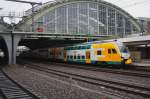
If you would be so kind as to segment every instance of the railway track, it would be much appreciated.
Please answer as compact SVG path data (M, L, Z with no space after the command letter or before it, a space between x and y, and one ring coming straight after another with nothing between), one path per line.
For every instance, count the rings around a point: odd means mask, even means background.
M8 77L6 73L5 74L1 68L0 70L0 99L39 99L39 98L23 87L9 77Z
M74 73L66 72L54 69L49 68L45 66L41 66L36 64L37 65L33 64L26 64L25 66L29 67L30 68L34 69L48 73L56 75L67 78L70 78L76 81L80 81L86 83L99 86L110 89L111 88L113 90L115 90L123 92L130 94L136 95L146 98L150 98L150 88L144 87L146 86L141 86L133 84L130 83L130 84L117 81L112 81L104 79L96 78L83 75ZM116 96L118 96L118 94L114 92L115 93L110 93ZM123 97L121 94L119 97Z
M125 75L129 76L133 76L140 77L150 78L150 69L139 67L134 67L136 66L132 67L132 66L126 69L109 68L105 68L96 66L87 65L83 65L69 64L63 63L49 62L44 62L46 61L42 62L42 64L50 65L53 66L51 65L56 66L61 66L65 67L74 68L88 70L102 72L117 74Z
M89 65L82 65L70 64L54 62L47 62L45 59L44 61L43 59L42 64L51 65L60 66L74 68L89 70L94 71L104 72L118 74L124 75L131 76L141 77L150 78L150 68L148 67L140 67L132 66L128 66L128 68L124 68L123 70L123 68L119 69L115 68L107 68L109 67L105 68L106 67L91 65L93 66ZM39 60L32 60L33 61L39 63ZM20 60L21 63L24 61ZM28 62L31 61L31 60L26 61Z
M129 69L131 70L142 71L146 72L150 72L150 67L144 66L139 67L141 66L130 66Z
M88 70L102 72L117 74L125 75L129 76L133 76L140 77L150 78L150 68L146 67L145 68L143 67L139 67L131 66L125 69L109 68L105 68L98 66L84 65L69 64L63 63L49 62L45 61L43 62L42 63L42 64L57 66L61 66L65 67L74 68ZM32 60L38 63L40 61ZM26 61L19 60L22 61L19 63L21 63ZM27 62L29 62L28 60Z
M105 68L93 66L89 66L85 65L87 66L83 65L82 66L78 65L73 65L61 63L53 63L51 64L57 66L55 65L59 66L58 65L60 66L74 68L82 69L94 71L104 72L118 74L124 75L133 76L141 77L150 78L150 71L140 71L140 67L139 70L135 70L131 69L133 70L121 69L114 69L110 68L112 69L108 68ZM48 65L51 63L47 64L49 63L44 63Z

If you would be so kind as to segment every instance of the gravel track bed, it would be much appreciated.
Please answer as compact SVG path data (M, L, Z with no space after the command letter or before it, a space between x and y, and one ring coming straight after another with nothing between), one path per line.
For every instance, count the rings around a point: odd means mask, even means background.
M145 71L141 69L142 70L138 69L138 70L133 68L133 66L131 70L131 66L126 67L128 68L115 68L111 67L103 68L99 66L96 66L92 65L94 66L90 65L80 65L82 66L75 64L70 64L66 63L68 64L62 63L56 63L48 62L43 64L51 64L60 65L66 67L72 66L70 67L72 68L76 68L88 70L102 72L114 73L118 74L122 74L130 76L137 76L142 77L147 77L148 75L148 79L150 76L150 71L146 71L145 69ZM133 75L132 75L133 73L134 74L134 73L138 75ZM147 76L143 76L143 74L146 75L147 75ZM130 74L131 72L131 74L131 75ZM139 75L140 73L140 76Z
M82 82L74 81L75 80L68 79L51 74L49 74L35 70L21 66L17 66L12 66L5 68L5 70L9 76L13 78L21 84L22 84L30 90L33 91L41 97L41 99L112 99L118 99L115 97L108 97L108 95L101 93L106 90L105 89L104 87L91 85L90 84L86 84ZM124 93L125 98L128 99L144 99L141 97L130 94L126 95L128 94ZM69 70L65 68L61 68L58 66L57 65L54 69L67 70L69 71ZM77 69L77 70L70 71L72 72L74 71L83 72L83 71ZM106 75L100 75L106 77ZM120 91L121 94L119 95L123 95ZM41 65L43 64L39 64L37 65ZM89 74L86 70L87 74ZM96 76L95 74L94 76ZM107 90L109 90L108 88ZM115 91L114 89L113 91ZM119 94L119 92L117 93Z
M92 77L100 78L105 79L112 81L118 81L126 83L134 84L135 86L135 84L141 86L145 86L150 88L150 78L139 77L131 76L124 75L118 74L108 73L96 71L85 70L76 68L72 68L74 69L67 67L65 67L57 65L58 66L54 65L48 65L37 63L39 64L35 64L35 65L46 66L50 66L47 68L54 69L67 72L78 74L84 75Z
M104 91L102 90L107 91L112 93L116 92L114 93L117 93L117 95L124 96L125 99L125 97L129 99L129 98L134 99L142 99L142 97L141 97L136 94L136 96L132 94L127 93L123 92L125 91L121 92L117 90L114 90L106 88L102 86L98 86L94 85L96 86L89 84L87 84L83 82L77 82L80 86L91 89L95 90L99 90ZM59 71L64 71L62 69ZM44 67L42 63L41 66L43 66ZM36 63L35 67L37 65ZM51 68L50 66L49 68ZM57 70L56 68L55 70ZM145 99L144 97L143 99ZM31 64L30 63L30 65L31 65ZM40 64L39 63L39 65L40 65ZM27 66L28 66L28 65L27 64ZM47 66L46 65L46 67L47 67ZM57 66L56 65L56 67L57 67ZM66 69L65 68L65 70L66 70ZM76 70L75 69L75 71L76 71ZM61 78L62 78L62 77L61 76ZM76 81L75 82L76 84Z
M25 87L32 91L33 91L43 99L113 99L118 99L115 97L111 97L111 98L105 95L99 91L96 92L95 90L90 90L83 87L82 88L78 87L75 84L77 83L72 82L72 80L67 79L67 81L64 77L63 81L61 78L60 80L58 76L57 76L44 73L24 67L18 66L19 65L15 65L11 66L4 68L4 71L12 78L21 84Z

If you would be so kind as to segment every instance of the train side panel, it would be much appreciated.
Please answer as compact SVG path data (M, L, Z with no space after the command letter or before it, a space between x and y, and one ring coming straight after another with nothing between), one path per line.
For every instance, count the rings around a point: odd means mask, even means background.
M75 62L83 64L85 63L85 50L68 50L67 53L67 62Z
M49 50L48 57L49 58L53 60L63 60L64 58L64 52L63 54L64 50L63 49L65 48L60 47L58 48L49 48L48 52Z
M38 52L34 52L39 54L33 54L36 55L41 54L38 56L42 57L46 57L49 58L53 60L60 60L64 62L75 62L81 64L123 64L121 63L127 64L131 64L132 62L132 60L130 58L130 54L126 47L121 44L117 44L116 42L107 42L103 43L86 43L78 45L65 47L51 48L47 49L49 50L43 49L38 50Z
M73 46L65 48L65 52L67 57L64 59L64 61L69 62L75 62L83 64L87 63L86 64L92 63L91 62L91 56L90 51L91 53L91 47L90 49L91 45L81 45L79 46Z
M91 57L92 63L97 64L103 63L110 64L121 64L122 59L121 58L120 52L115 43L103 43L99 44L92 44L92 52L93 50L92 55L92 59Z

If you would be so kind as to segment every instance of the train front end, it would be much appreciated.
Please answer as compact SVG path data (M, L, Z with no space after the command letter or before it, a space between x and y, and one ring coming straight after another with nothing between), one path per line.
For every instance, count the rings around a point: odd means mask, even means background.
M132 61L130 52L128 48L129 47L127 47L123 44L119 46L119 49L121 54L122 64L128 65L132 64Z

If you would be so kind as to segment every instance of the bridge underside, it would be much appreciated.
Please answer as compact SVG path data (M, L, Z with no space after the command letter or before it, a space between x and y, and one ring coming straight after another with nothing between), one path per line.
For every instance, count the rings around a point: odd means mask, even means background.
M39 39L22 39L19 43L19 45L23 45L28 47L33 50L35 49L44 48L57 47L61 47L70 45L75 44L86 42L86 40L68 40L70 39L66 40L61 39L63 40L59 39L61 40L58 39L58 40L53 39L55 40L49 39L41 38Z
M140 41L130 42L126 42L124 43L128 46L132 46L143 45L149 45L150 43L150 39L149 41L147 40L145 41Z
M3 59L0 59L1 60L0 64L3 63L7 63L8 61L8 52L6 44L4 40L4 38L3 40L0 36L0 48L4 53L5 55ZM0 58L1 58L1 57L0 56Z

